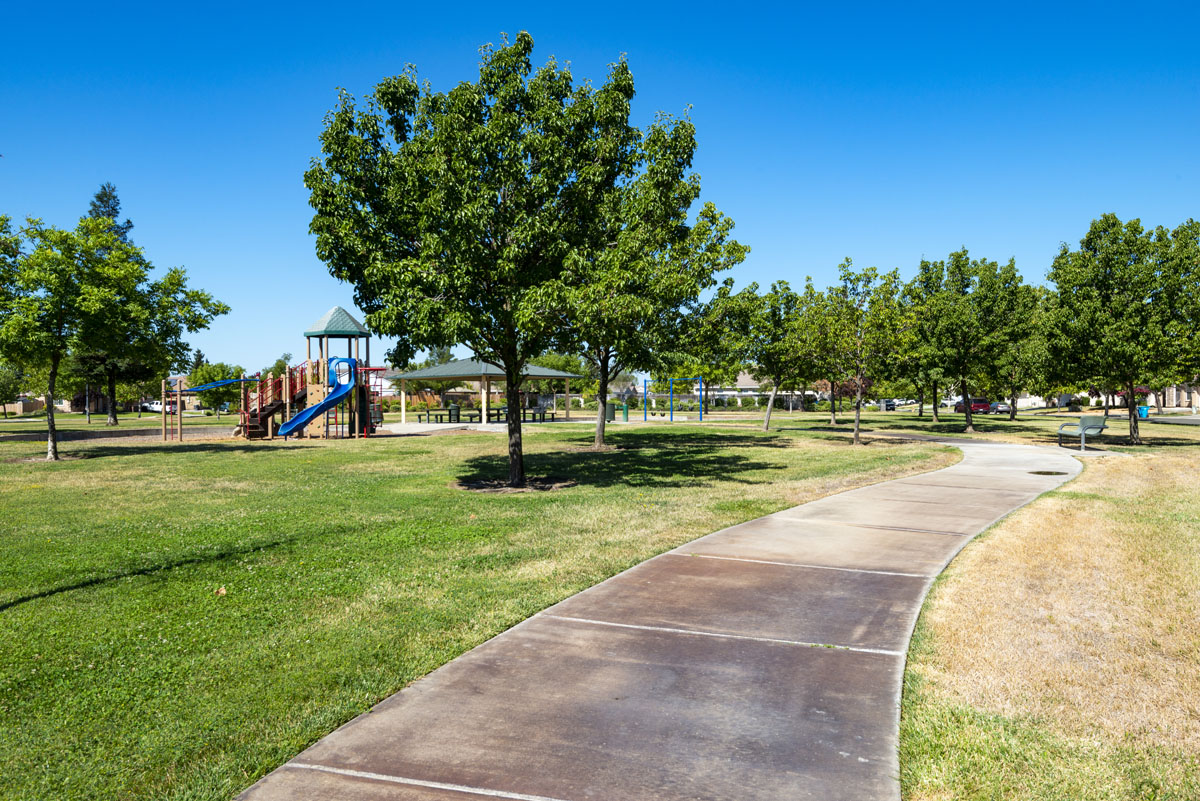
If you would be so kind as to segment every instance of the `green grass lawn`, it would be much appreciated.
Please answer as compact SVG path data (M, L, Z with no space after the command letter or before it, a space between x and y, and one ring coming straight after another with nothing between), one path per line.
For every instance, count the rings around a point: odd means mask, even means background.
M56 427L60 430L80 430L97 431L114 430L106 426L107 415L102 413L94 413L89 425L85 414L60 412L55 415ZM28 434L37 432L44 436L48 428L45 415L31 415L0 420L0 435L16 433ZM195 426L208 426L215 425L232 427L238 424L238 414L224 414L218 419L216 415L208 416L200 412L186 412L184 416L185 437L187 428ZM139 417L135 412L118 414L118 429L139 428L155 429L161 427L161 416L146 411Z
M958 455L938 445L879 440L863 448L850 448L843 433L631 425L611 432L612 451L581 451L591 438L586 426L527 428L528 473L573 479L578 485L550 493L486 494L457 489L459 479L503 477L505 437L491 433L328 442L64 443L63 452L81 458L55 463L23 461L43 453L42 443L0 443L0 513L4 520L0 571L0 797L18 799L226 799L336 726L457 655L556 601L670 547L725 526L838 490L952 463Z

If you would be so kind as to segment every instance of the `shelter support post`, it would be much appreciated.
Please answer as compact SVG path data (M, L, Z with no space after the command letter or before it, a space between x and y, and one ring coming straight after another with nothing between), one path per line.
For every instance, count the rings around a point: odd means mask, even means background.
M570 385L569 378L565 379L566 401L564 419L570 421L571 404Z
M401 379L400 386L401 414L401 424L406 424L407 395L406 388L406 380Z

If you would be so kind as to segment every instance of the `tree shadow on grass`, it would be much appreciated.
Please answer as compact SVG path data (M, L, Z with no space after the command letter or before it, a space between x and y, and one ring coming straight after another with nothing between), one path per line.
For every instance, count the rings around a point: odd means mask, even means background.
M165 560L159 563L107 573L103 575L56 586L5 601L0 602L0 612L28 602L79 589L83 589L132 577L146 576L183 567L211 563L215 563L291 544L300 538L297 534L264 542L227 547L209 553L188 555Z
M787 438L714 435L681 436L680 435L637 434L610 438L616 449L601 451L576 450L527 453L524 458L526 475L573 480L577 485L599 487L622 486L683 487L725 482L754 484L772 481L772 477L755 477L748 474L760 471L784 469L788 465L753 458L730 451L737 448L783 448L788 446ZM458 481L465 484L504 477L508 469L506 455L479 455L466 460ZM572 438L572 444L585 445L592 443L590 437Z
M79 449L64 450L65 453L89 459L131 456L142 456L154 454L185 454L189 455L204 454L225 454L261 452L273 447L270 443L262 444L240 440L219 440L188 443L185 439L184 443L132 443L124 445L100 445Z

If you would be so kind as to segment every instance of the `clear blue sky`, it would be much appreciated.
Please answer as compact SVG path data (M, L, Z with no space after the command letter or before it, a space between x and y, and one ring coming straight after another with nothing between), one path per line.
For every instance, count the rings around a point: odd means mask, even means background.
M1077 242L1091 219L1107 211L1171 226L1200 213L1200 15L1194 4L1007 4L1000 6L893 4L718 4L552 4L502 11L499 4L288 4L267 12L244 4L96 5L8 3L0 11L0 213L72 226L102 181L116 184L135 239L158 266L184 265L192 281L231 305L234 311L191 340L211 358L260 368L284 351L303 354L303 329L335 303L353 309L351 289L333 280L314 254L302 173L318 150L317 135L340 86L360 95L410 62L439 90L475 75L479 45L525 28L534 34L537 64L552 56L571 63L576 77L602 81L607 64L626 53L637 83L636 116L645 124L658 109L680 114L689 106L698 128L704 195L737 221L737 236L754 250L735 276L739 283L832 278L842 257L911 275L922 256L938 258L963 245L991 259L1015 258L1024 276L1040 281L1061 241Z

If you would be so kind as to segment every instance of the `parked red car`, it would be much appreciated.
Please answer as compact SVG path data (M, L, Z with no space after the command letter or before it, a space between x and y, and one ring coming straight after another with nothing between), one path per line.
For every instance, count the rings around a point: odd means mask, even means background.
M990 410L990 403L987 398L979 397L970 398L970 406L972 414L987 414ZM964 402L959 399L954 408L955 413L964 413Z

